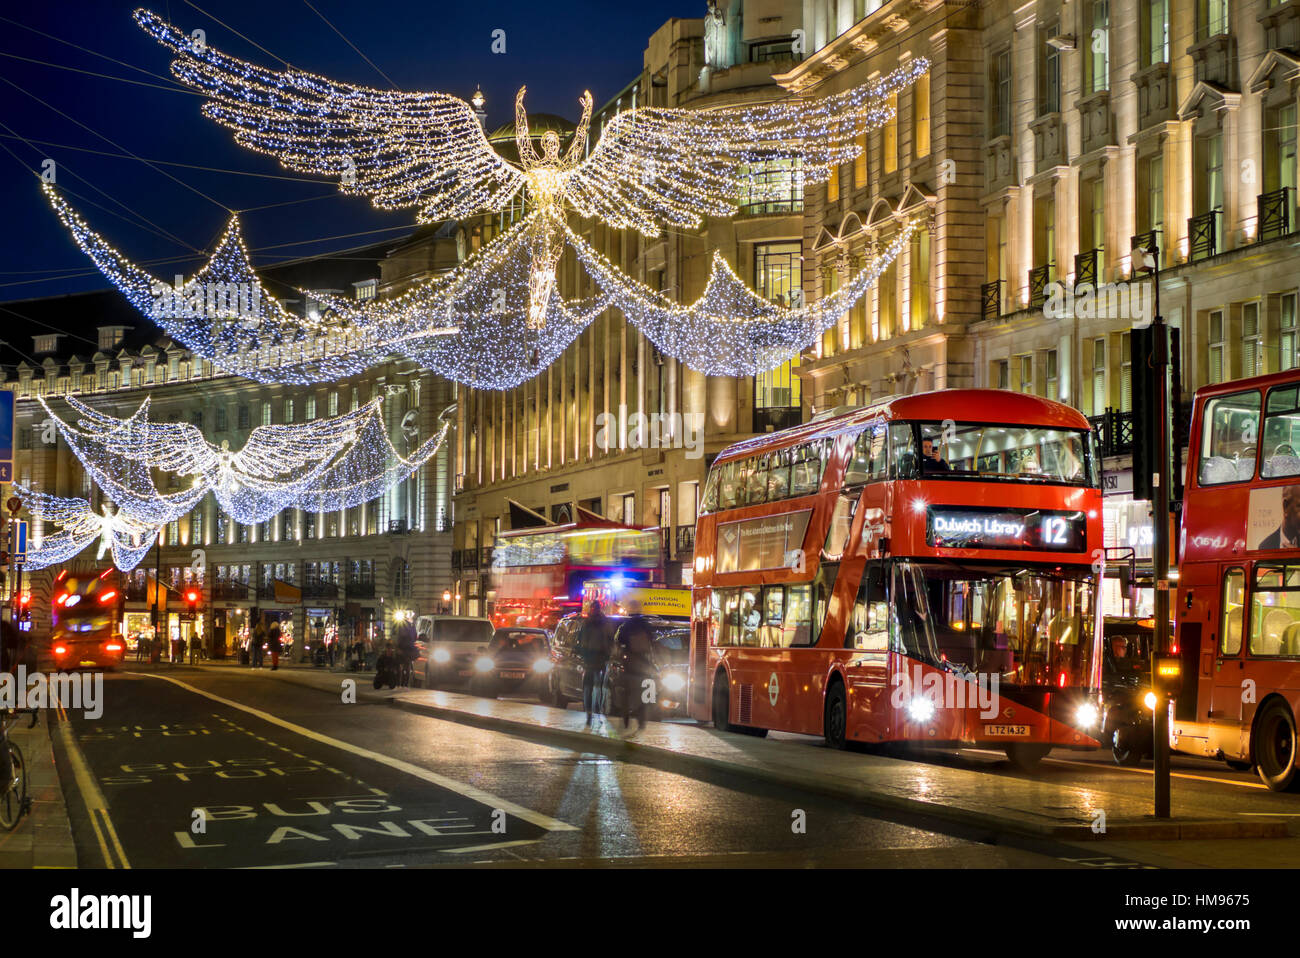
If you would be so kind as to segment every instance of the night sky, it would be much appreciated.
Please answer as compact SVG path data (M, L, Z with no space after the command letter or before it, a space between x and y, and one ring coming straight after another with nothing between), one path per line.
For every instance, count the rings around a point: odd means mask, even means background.
M284 170L274 158L236 146L229 130L199 115L202 98L179 87L168 71L171 53L136 26L130 0L56 0L0 6L0 186L5 227L0 234L0 302L104 288L108 284L71 240L43 199L35 174L47 157L56 161L57 183L97 232L157 276L192 271L220 232L231 209L243 211L244 234L257 266L365 245L412 230L415 210L380 213L363 197L343 197L332 182ZM579 95L590 88L598 108L638 75L649 35L671 17L701 17L704 0L635 0L631 2L442 2L431 0L199 0L153 0L147 6L188 32L203 27L210 46L277 70L284 66L270 54L337 81L389 88L367 58L401 90L448 92L468 100L478 83L487 97L488 130L511 120L514 93L526 83L528 111L556 113L577 121ZM506 30L506 53L491 53L492 32ZM128 153L153 161L216 168L207 170L121 158ZM348 39L340 38L313 8Z

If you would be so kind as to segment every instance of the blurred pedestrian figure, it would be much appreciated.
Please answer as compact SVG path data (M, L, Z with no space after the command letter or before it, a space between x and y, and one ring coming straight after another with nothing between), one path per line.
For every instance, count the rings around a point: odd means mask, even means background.
M336 636L327 643L328 662L331 669L335 666L338 642Z
M413 624L404 621L397 630L397 649L399 669L399 686L404 687L409 687L412 673L412 666L417 657L416 633Z
M177 664L184 664L187 645L186 640L182 637L178 637L175 643L174 650L173 662Z
M263 620L258 618L250 640L250 660L253 668L262 668L264 651L263 647L267 637L266 629Z
M279 666L280 656L283 649L283 645L281 637L281 628L278 620L272 620L267 633L267 640L272 662L271 669L276 671Z
M653 680L653 633L648 621L637 606L619 631L619 640L624 659L624 674L623 724L625 732L629 729L631 716L634 712L637 719L637 733L645 727L648 706L646 680Z
M603 613L600 602L593 600L588 614L579 632L578 639L578 650L583 662L583 702L586 713L586 726L591 727L594 702L610 652L610 633L609 624Z

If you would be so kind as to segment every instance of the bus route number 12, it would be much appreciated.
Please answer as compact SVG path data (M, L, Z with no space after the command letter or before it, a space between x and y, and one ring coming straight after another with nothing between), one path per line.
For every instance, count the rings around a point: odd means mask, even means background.
M1040 529L1043 542L1049 545L1067 545L1069 541L1069 524L1065 518L1058 516L1050 516L1043 518Z

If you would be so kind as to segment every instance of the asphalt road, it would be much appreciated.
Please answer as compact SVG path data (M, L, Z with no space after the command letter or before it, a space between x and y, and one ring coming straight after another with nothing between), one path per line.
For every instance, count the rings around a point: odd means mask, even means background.
M703 779L424 717L379 704L344 704L335 696L263 676L177 668L163 674L119 673L106 677L104 718L94 723L75 713L66 716L74 747L56 737L56 750L83 867L385 867L481 864L577 864L920 867L1071 867L1087 856L1059 843L990 843L918 822L893 820L811 795L723 778ZM1099 863L1122 867L1133 862L1104 860Z

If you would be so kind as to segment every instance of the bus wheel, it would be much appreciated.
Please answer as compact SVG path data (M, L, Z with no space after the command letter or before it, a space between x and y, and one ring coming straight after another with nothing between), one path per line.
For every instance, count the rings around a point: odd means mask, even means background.
M729 718L729 691L725 673L719 673L715 678L712 699L712 720L714 727L720 731L733 731Z
M835 680L827 693L824 716L824 738L827 746L837 749L846 748L847 718L847 701L843 684Z
M1032 743L1011 743L1006 746L1005 751L1011 763L1019 769L1025 771L1035 771L1042 759L1049 753L1051 745Z
M1265 784L1273 791L1289 791L1300 785L1300 779L1297 775L1296 724L1289 708L1279 700L1274 700L1266 705L1255 726L1253 750L1259 775Z

